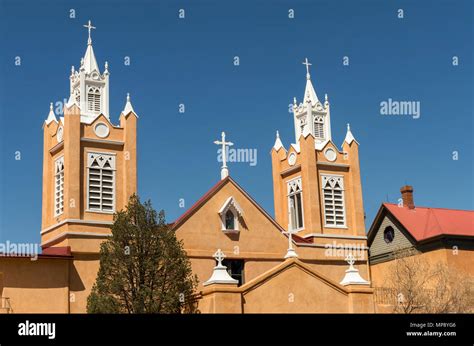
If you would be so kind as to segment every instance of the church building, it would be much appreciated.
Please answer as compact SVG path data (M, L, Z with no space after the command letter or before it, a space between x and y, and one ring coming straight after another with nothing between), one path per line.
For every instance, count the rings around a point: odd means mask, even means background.
M227 165L225 152L230 145L223 132L215 143L223 148L223 159L220 180L171 226L181 240L199 281L196 297L199 310L203 313L267 313L304 312L327 313L374 312L374 291L371 285L360 173L358 144L347 124L347 132L340 148L332 141L329 97L319 100L309 70L311 64L306 60L306 85L301 102L294 100L293 113L294 142L285 147L277 131L271 154L275 216L270 215L232 178ZM99 245L109 236L114 213L124 208L130 195L137 191L137 117L128 94L117 124L109 111L109 68L106 61L103 69L99 68L92 45L91 30L95 29L89 20L87 49L78 69L73 66L69 77L70 95L62 116L57 117L52 106L44 123L43 179L41 239L42 254L34 261L27 256L5 256L0 258L0 291L3 312L25 313L31 312L83 313L99 267Z

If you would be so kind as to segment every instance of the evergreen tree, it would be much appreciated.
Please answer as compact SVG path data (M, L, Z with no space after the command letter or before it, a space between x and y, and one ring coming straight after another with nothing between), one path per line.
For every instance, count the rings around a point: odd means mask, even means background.
M101 244L100 255L100 266L97 278L87 301L87 312L92 313L172 313L197 312L193 299L193 292L197 285L197 277L192 275L191 265L183 248L182 242L178 241L174 232L165 222L164 212L157 213L152 207L150 201L141 204L138 196L132 195L129 200L126 210L117 212L114 217L114 222L111 228L112 234L111 238Z

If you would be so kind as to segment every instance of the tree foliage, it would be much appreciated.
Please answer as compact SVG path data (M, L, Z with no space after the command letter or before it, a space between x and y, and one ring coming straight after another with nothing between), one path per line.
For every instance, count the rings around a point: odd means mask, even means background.
M166 224L164 212L157 213L152 207L150 201L142 204L137 195L132 195L125 210L117 212L114 217L114 222L111 228L112 236L101 244L100 255L100 265L96 281L87 302L87 312L92 313L172 313L197 312L193 299L193 293L197 285L197 277L192 275L191 265L182 246L182 242L178 241L173 230Z

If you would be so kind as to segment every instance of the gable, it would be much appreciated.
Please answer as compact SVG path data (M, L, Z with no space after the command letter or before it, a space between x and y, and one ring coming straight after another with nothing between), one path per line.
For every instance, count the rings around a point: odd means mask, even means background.
M288 246L288 240L274 220L234 182L229 178L217 185L186 213L183 218L178 219L174 227L178 239L183 240L185 250L191 256L199 255L200 256L211 257L219 247L229 258L245 258L266 257L283 258ZM221 217L219 212L231 196L239 206L242 212L238 219L240 231L236 234L227 234L222 231Z
M312 270L297 260L284 263L278 267L248 283L242 287L244 304L243 308L245 313L266 313L279 312L277 313L328 312L337 313L348 312L349 306L349 298L347 292L343 287Z
M370 254L371 262L388 257L389 254L396 250L413 246L414 242L408 234L402 228L389 213L384 213L381 218L381 221L377 227L372 231L375 232L371 235ZM384 240L384 232L387 227L392 227L394 231L393 241L388 243Z

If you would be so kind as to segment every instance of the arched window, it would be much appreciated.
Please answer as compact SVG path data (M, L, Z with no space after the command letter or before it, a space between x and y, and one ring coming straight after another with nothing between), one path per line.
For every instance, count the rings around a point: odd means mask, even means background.
M225 229L228 230L234 230L235 228L235 218L233 212L230 210L228 210L225 215Z
M387 226L384 230L384 239L387 244L392 242L394 239L394 235L395 235L393 227L389 226Z
M90 87L88 88L87 99L87 107L88 111L90 111L98 113L100 112L101 99L100 88L96 87Z
M323 116L316 116L314 122L314 137L318 139L323 139L325 138L324 129L324 121Z

